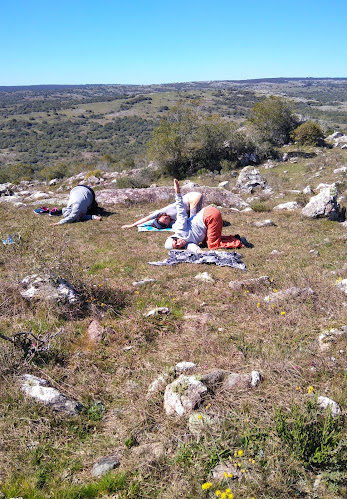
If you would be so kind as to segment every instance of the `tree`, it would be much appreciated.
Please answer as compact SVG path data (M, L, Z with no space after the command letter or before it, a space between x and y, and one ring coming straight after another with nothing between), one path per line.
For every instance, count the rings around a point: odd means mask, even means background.
M323 144L324 135L322 130L318 124L312 121L307 121L302 124L295 129L293 133L294 140L300 145L309 145L313 146Z
M298 124L294 116L291 104L287 101L279 97L271 96L263 101L256 103L251 111L251 115L249 122L256 130L260 135L262 139L270 142L271 144L281 146L289 141L291 133Z
M240 152L240 145L243 141L238 141L235 148L235 125L225 121L218 115L207 116L198 110L196 103L191 107L185 106L181 103L170 110L154 131L148 149L149 158L157 162L163 167L164 173L180 178L192 174L201 169L221 170L221 160L235 160Z

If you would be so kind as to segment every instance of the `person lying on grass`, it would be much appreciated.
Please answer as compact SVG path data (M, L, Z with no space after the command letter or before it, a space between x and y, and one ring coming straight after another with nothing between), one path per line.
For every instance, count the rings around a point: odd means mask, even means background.
M70 193L67 207L62 209L63 219L56 223L50 224L53 226L88 220L94 220L101 221L102 217L92 213L97 210L97 204L95 200L95 192L90 188L83 185L78 185L71 190Z
M157 210L153 212L149 215L131 224L122 225L122 229L135 227L152 220L152 225L158 229L163 229L172 227L175 221L177 216L176 204L175 202L161 209ZM186 194L182 198L186 212L188 216L193 216L201 210L203 203L203 195L199 192L191 192Z
M219 248L232 249L244 247L238 236L222 236L223 223L221 214L219 210L211 206L207 206L201 210L194 216L189 218L186 212L182 197L180 193L180 188L178 180L174 178L174 184L177 214L176 222L173 224L174 236L170 236L165 243L165 249L187 249L195 253L202 253L203 251L198 245L206 242L208 249L215 249Z

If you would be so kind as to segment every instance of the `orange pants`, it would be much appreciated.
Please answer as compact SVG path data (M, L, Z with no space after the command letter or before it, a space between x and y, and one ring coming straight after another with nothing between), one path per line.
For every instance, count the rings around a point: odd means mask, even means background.
M207 229L206 240L207 245L209 249L226 248L239 248L243 246L240 240L231 235L227 236L222 236L223 220L220 211L212 206L207 206L209 207L204 208L203 217L203 221Z

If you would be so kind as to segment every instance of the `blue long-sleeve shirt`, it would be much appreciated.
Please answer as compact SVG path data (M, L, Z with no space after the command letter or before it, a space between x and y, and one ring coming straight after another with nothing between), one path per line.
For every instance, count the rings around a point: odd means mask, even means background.
M89 189L84 186L75 186L70 192L68 203L67 207L62 209L62 213L64 217L59 223L60 224L70 223L83 220L88 220L93 217L90 215L86 215L87 212L92 205L93 201L93 194Z

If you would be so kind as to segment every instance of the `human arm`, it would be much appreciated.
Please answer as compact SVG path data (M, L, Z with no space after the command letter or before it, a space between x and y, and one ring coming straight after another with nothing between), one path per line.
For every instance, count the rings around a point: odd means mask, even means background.
M188 243L186 247L186 249L194 253L200 254L205 252L196 244L194 243Z
M172 226L176 234L179 234L187 231L187 225L188 217L185 205L182 196L180 192L180 188L178 180L174 179L175 198L177 214L176 223Z
M143 219L138 220L135 222L131 224L126 224L121 227L123 229L135 227L155 218L154 216L153 218L153 214L151 214L147 216L142 218Z

